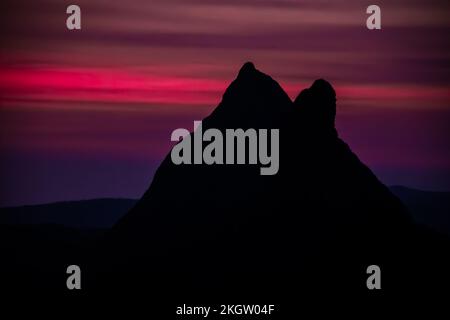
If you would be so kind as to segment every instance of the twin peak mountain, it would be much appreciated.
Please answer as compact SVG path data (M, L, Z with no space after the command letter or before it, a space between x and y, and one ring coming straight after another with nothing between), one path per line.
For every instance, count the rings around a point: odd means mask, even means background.
M117 229L155 228L155 221L179 226L175 230L203 233L204 224L212 223L211 230L237 224L251 224L254 219L269 219L281 220L295 217L310 218L310 222L343 226L363 224L367 226L391 226L410 219L401 203L358 158L339 137L335 128L336 104L336 95L332 86L325 80L316 80L311 87L303 90L293 102L279 84L269 76L257 70L250 61L242 66L236 79L229 85L216 109L202 121L203 131L213 127L220 130L231 129L280 129L280 167L277 175L260 177L258 165L175 165L168 154L156 172L151 185L136 206L117 224Z
M410 217L403 205L339 137L335 128L336 95L332 86L325 80L316 80L311 87L303 90L293 102L278 83L248 62L243 65L237 77L229 86L215 110L201 122L204 129L279 129L279 150L280 166L277 175L260 175L259 167L254 165L173 165L169 152L159 167L149 188L135 206L113 229L114 253L122 252L131 266L138 259L140 266L160 270L162 274L169 274L162 282L165 289L169 282L179 284L194 279L197 286L209 286L206 274L218 280L217 287L230 288L234 285L241 288L245 282L251 288L259 287L257 274L264 275L280 272L293 280L299 269L321 275L320 281L328 281L317 268L317 264L308 264L307 256L324 261L343 261L341 271L352 270L351 264L360 264L359 269L367 267L368 260L384 263L399 242L410 223ZM273 289L280 279L266 277L273 285L265 283ZM182 266L184 276L177 277L176 265ZM370 260L363 253L370 252Z

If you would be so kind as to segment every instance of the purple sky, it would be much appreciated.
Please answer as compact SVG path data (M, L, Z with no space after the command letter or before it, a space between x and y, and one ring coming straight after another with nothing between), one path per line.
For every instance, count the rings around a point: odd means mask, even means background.
M450 88L449 1L406 0L377 2L382 11L382 30L370 31L365 27L366 9L371 1L216 0L76 1L82 12L82 31L70 31L65 28L66 8L71 3L55 0L4 0L0 3L2 48L0 52L0 206L103 197L139 197L149 185L156 167L170 148L170 132L179 127L191 128L193 122L209 114L220 101L223 92L244 62L252 60L257 68L275 78L292 98L318 78L325 78L335 86L338 98L337 125L340 135L358 155L388 185L399 184L429 190L450 190L450 151L449 144Z

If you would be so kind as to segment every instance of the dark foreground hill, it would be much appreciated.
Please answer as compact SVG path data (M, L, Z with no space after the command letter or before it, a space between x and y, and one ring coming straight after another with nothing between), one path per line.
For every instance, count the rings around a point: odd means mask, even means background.
M0 208L0 225L15 226L16 231L21 226L38 228L44 225L47 230L52 227L64 227L74 229L106 229L111 227L136 205L137 199L119 199L107 198L98 199L71 201L25 206ZM450 235L450 192L442 192L424 191L402 186L388 187L401 201L412 215L414 222L444 234Z

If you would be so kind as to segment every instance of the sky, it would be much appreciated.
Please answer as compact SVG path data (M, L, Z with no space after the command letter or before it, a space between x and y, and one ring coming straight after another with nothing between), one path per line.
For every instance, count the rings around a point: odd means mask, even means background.
M0 5L1 18L0 83L0 206L7 206L104 197L140 197L148 187L158 165L171 148L170 135L175 128L192 128L193 121L202 119L218 105L225 90L245 61L252 61L258 69L272 76L292 98L316 79L323 78L331 82L337 93L337 127L339 134L386 185L402 185L427 190L450 190L450 151L449 147L450 85L449 2L417 0L380 1L376 3L381 9L381 30L368 30L366 9L373 1L217 0L133 0L125 1L81 0L74 2L55 0L3 0ZM82 30L66 29L66 7L71 4L80 5Z

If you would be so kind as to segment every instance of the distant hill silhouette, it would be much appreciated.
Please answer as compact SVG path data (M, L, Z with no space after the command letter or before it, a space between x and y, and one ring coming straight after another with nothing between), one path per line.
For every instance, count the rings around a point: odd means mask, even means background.
M96 199L58 202L42 204L0 208L0 225L19 226L26 226L37 225L36 227L44 225L50 225L81 229L103 229L110 228L132 208L136 203L137 199L122 199L106 198L104 199ZM450 235L450 192L427 191L419 190L402 186L393 186L389 188L403 203L411 214L414 221L437 231Z
M28 227L32 225L50 225L81 229L105 229L111 227L130 210L136 203L137 199L124 199L105 198L103 199L96 199L60 202L44 204L13 207L6 207L0 208L0 225L13 225L17 226L24 225ZM389 188L403 203L411 214L413 219L417 224L421 224L437 231L450 235L450 192L425 191L401 186L391 186Z
M46 225L44 224L58 225L73 228L111 228L137 201L133 199L91 199L93 200L70 201L51 203L47 204L0 208L0 224L13 225L19 225L23 224L32 225Z
M450 192L444 192L426 191L418 190L401 186L394 186L390 188L393 193L402 200L402 201L408 208L416 223L424 225L434 230L450 235Z

